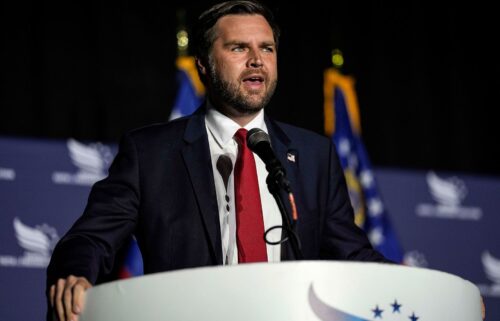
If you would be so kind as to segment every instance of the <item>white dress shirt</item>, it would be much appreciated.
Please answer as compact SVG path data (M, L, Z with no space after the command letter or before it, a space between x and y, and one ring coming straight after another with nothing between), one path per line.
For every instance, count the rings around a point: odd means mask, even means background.
M223 262L228 265L234 264L238 264L238 251L236 243L236 221L234 197L234 168L237 157L238 149L238 145L233 137L236 132L241 126L228 117L219 112L207 102L207 113L205 119L211 156L219 213L222 246ZM265 230L277 225L282 225L282 219L278 207L272 195L269 191L266 182L268 173L262 160L254 153L256 165L262 208L264 226ZM221 155L226 155L232 160L232 170L228 181L227 192L222 177L217 168L217 161ZM265 123L263 110L261 110L255 118L243 128L249 130L253 128L259 128L267 133L267 128ZM280 245L272 245L266 244L268 262L280 262ZM278 228L268 233L267 239L271 241L276 241L280 239L282 230ZM227 194L229 201L225 198Z

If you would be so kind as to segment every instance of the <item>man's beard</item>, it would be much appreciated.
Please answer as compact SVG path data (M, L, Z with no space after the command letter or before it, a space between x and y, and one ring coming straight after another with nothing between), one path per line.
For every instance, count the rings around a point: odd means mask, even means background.
M238 112L245 115L251 115L257 113L267 105L273 96L277 83L277 79L272 80L269 84L268 89L260 100L251 99L256 97L260 92L255 91L255 92L250 91L246 93L239 91L237 84L221 79L215 70L215 66L211 64L209 74L210 80L214 94L216 95L218 100L223 104L231 107Z

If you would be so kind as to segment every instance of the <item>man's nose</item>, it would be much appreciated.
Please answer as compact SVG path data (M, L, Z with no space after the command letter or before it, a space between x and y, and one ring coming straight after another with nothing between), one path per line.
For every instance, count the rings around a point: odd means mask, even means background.
M253 68L259 68L263 66L263 62L260 53L257 51L251 51L249 57L247 64L248 67Z

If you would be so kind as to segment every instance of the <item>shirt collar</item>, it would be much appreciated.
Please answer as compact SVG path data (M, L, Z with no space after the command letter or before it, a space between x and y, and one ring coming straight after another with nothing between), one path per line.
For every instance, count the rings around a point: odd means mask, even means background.
M211 103L207 99L207 111L205 119L207 127L218 144L222 147L228 145L232 140L234 135L238 129L242 128L238 123L216 110ZM264 111L260 110L256 117L245 126L243 128L249 130L255 128L259 128L267 133L267 128L264 119Z

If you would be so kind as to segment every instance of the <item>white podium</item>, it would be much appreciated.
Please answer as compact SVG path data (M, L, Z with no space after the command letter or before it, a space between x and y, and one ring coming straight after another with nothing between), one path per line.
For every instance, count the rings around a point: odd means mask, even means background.
M87 292L85 308L81 316L80 321L188 321L228 321L273 320L293 321L315 320L348 321L378 320L443 321L481 321L480 293L475 285L454 275L433 270L385 264L323 261L300 261L302 262L249 264L227 267L208 267L161 273L108 283L94 287Z

